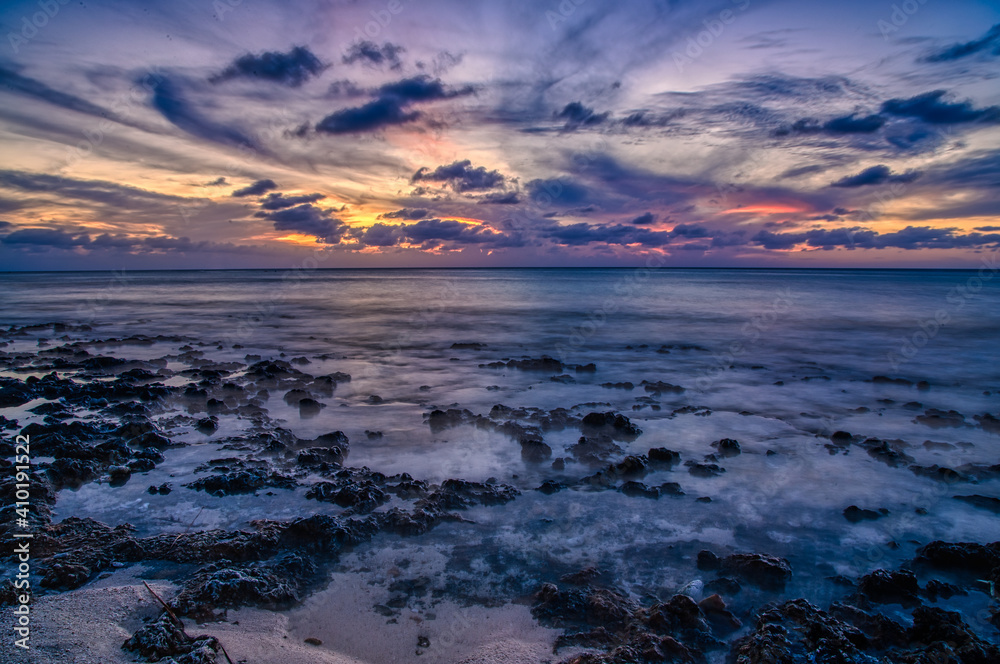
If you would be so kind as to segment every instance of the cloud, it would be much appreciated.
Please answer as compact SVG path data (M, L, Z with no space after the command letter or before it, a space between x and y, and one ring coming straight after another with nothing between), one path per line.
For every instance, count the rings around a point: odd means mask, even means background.
M543 204L554 204L577 205L587 200L589 192L587 188L567 178L558 178L556 179L538 179L528 182L527 187L530 198L537 203Z
M979 39L950 46L922 57L920 61L932 63L952 61L961 59L987 50L993 47L992 55L1000 55L1000 24L996 24Z
M647 225L655 223L656 218L651 212L647 212L633 219L631 222L634 225Z
M489 171L484 167L472 167L471 160L460 160L446 166L440 166L432 171L425 167L415 172L411 179L412 184L419 181L448 182L454 190L459 193L468 191L490 189L504 185L505 177L497 170Z
M334 134L355 133L373 131L390 126L403 124L416 120L421 116L420 112L407 109L412 104L451 98L471 93L473 88L450 89L438 79L432 79L425 74L385 84L375 90L375 99L361 106L336 111L322 119L315 127L316 131Z
M116 117L111 112L86 100L64 92L56 90L35 79L27 77L5 68L0 67L0 84L7 90L38 99L60 107L89 115L101 117Z
M191 135L214 142L236 146L256 148L254 141L235 128L215 122L203 117L188 101L177 83L163 76L157 78L152 86L152 106L173 124Z
M165 252L190 253L197 252L239 252L256 251L252 247L206 241L194 241L187 237L153 236L134 237L120 234L112 235L107 233L94 237L84 233L75 235L60 229L46 228L27 228L14 231L0 239L0 243L11 247L34 251L45 251L49 249L78 250L92 251L113 249L136 253Z
M473 93L471 86L458 89L451 89L444 85L440 79L433 79L425 75L421 75L382 85L377 91L379 97L386 98L390 97L396 99L402 104L452 98Z
M395 211L382 214L379 215L379 218L414 220L422 219L430 216L430 210L421 208L417 209L411 208L404 208Z
M42 228L28 228L14 231L2 238L3 244L14 245L31 245L64 248L71 248L89 244L90 238L85 234L75 236L58 229Z
M416 111L406 111L402 105L394 98L381 98L359 107L341 110L329 115L321 120L315 127L316 131L333 134L341 134L371 131L389 126L403 124L417 119L421 114Z
M380 47L374 42L365 40L352 44L342 59L344 64L352 64L359 61L365 64L376 66L388 65L390 69L397 70L401 69L402 65L399 54L407 50L401 46L386 42Z
M487 226L467 224L456 220L423 219L413 224L388 225L380 222L366 228L352 229L350 233L361 245L381 247L392 246L403 243L418 245L423 249L433 249L446 245L474 245L489 244L496 247L503 246L520 246L520 241L495 231Z
M229 184L225 177L219 177L209 182L205 183L201 186L207 187L218 186L228 186Z
M980 109L975 109L970 101L954 102L943 101L946 90L936 90L905 99L901 98L890 99L884 102L881 109L882 113L904 117L914 117L930 124L953 124L970 122L982 120L991 122L1000 120L1000 107L993 106Z
M307 203L314 203L327 197L323 194L317 193L287 196L279 192L268 194L268 195L261 200L261 208L267 210L276 210L288 208Z
M562 245L577 246L595 243L624 245L639 244L645 247L663 247L671 242L671 232L651 230L623 224L600 225L584 223L577 223L568 225L554 225L544 230L542 235Z
M885 120L882 116L875 114L868 115L863 117L858 117L854 114L832 119L827 122L823 125L824 130L831 133L871 133L876 131L885 124Z
M902 174L893 174L888 166L882 165L877 165L868 168L855 175L845 177L835 182L830 186L848 188L889 183L910 183L919 177L920 173L912 170Z
M267 179L262 179L254 182L246 187L238 189L232 192L231 196L238 197L259 196L270 190L278 188L278 186L273 180Z
M976 248L1000 244L1000 234L985 235L980 233L958 234L954 228L910 227L895 232L882 233L859 227L827 230L823 229L794 233L775 233L763 230L752 237L748 243L759 245L767 249L788 249L801 244L820 249L829 250L837 248L862 249L900 248L908 250L934 249Z
M294 207L275 211L257 212L254 216L274 222L274 228L279 231L299 233L314 236L330 244L337 244L348 229L343 222L333 217L329 211L317 207L311 204L304 204Z
M239 57L221 73L209 80L219 82L235 78L263 79L291 87L298 87L312 77L318 76L327 67L305 46L296 46L287 53L277 52L266 52L259 54L247 54Z
M565 129L573 129L583 126L597 125L603 123L609 116L608 112L598 114L591 108L586 107L579 101L567 104L555 117L566 120Z
M0 187L32 192L52 194L70 200L83 200L123 209L148 209L152 206L157 206L202 200L164 194L126 185L98 180L81 180L53 175L8 170L0 172Z
M520 198L517 192L512 191L510 192L492 192L480 197L479 202L481 204L514 205L520 203Z

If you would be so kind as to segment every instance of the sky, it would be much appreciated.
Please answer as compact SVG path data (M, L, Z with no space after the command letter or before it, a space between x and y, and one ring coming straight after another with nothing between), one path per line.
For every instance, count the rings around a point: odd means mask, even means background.
M405 0L282 2L267 0L34 0L0 5L0 270L346 267L663 266L802 267L978 267L994 258L1000 243L1000 1L568 0L513 1Z

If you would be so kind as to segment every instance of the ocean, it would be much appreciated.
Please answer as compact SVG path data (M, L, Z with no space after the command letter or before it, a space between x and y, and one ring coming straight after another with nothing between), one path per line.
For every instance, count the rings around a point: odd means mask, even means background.
M463 517L411 538L385 533L339 557L335 571L389 586L376 570L397 567L426 582L425 604L439 596L483 604L522 601L541 584L593 565L605 582L640 598L662 597L683 589L697 595L712 577L695 564L699 551L754 552L786 558L793 571L786 594L824 604L844 595L846 583L878 568L896 569L932 540L990 543L1000 539L993 499L1000 499L1000 473L985 470L1000 460L1000 280L983 271L639 269L479 269L25 273L0 275L1 322L18 330L4 337L7 357L82 342L94 353L155 364L162 384L180 388L195 380L183 372L210 364L225 366L235 381L257 360L285 360L311 375L350 374L308 412L273 390L261 403L270 420L303 440L341 430L351 442L346 465L438 483L450 479L506 482L521 493L507 504L472 506ZM212 459L233 454L215 441L243 434L257 425L238 414L219 414L218 431L206 435L187 420L204 414L181 400L169 401L153 417L185 446L166 449L162 464L118 487L95 481L59 491L52 518L90 517L111 525L130 522L140 535L248 527L252 520L341 513L337 505L306 498L308 484L219 497L183 486ZM535 429L551 453L525 454L516 434L482 424L492 411L529 427L558 412L575 419L591 412L617 412L642 431L596 462L574 451L582 430L550 422ZM677 451L681 462L647 469L634 478L649 488L675 482L678 495L645 496L584 479L628 455L646 455L653 447ZM948 602L975 622L990 598L975 592ZM0 412L22 426L41 419L38 400ZM747 588L730 602L737 612L769 599L766 590ZM469 412L435 427L432 412ZM23 379L31 368L5 366L1 375ZM172 481L170 495L151 495L147 488ZM715 444L723 439L737 440L739 452ZM852 505L866 512L854 520L844 515ZM904 621L907 612L899 605L886 611ZM537 491L548 480L560 490Z

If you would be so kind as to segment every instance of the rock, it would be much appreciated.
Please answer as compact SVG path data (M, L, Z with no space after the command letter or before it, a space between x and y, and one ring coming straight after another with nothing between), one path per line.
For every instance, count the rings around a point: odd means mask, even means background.
M689 472L692 476L704 478L708 478L718 476L725 472L725 469L715 464L704 464L695 462L690 460L684 464L689 467Z
M205 635L194 638L190 637L184 632L183 625L171 617L167 612L163 612L156 619L139 629L122 645L123 649L138 653L150 661L166 661L166 657L176 664L214 664L220 647L218 641L213 637Z
M697 566L699 570L706 571L718 570L721 565L721 559L714 553L708 550L701 550L697 556Z
M545 480L536 490L544 494L549 495L556 493L568 487L565 484L557 482L553 480Z
M968 426L964 415L954 410L945 411L932 408L926 410L924 414L916 416L915 421L930 427L935 428L956 427L956 428Z
M873 521L888 515L889 511L885 508L881 508L877 511L861 508L855 505L851 505L843 511L844 517L852 523L858 523L865 520L871 520Z
M525 437L520 439L521 455L523 460L533 463L540 463L552 457L552 448L537 437Z
M612 439L630 441L635 439L642 433L640 428L635 425L625 416L611 412L600 413L592 412L583 417L582 425L585 430L600 431L608 434Z
M313 637L308 637L304 639L304 643L315 646L319 646L322 645L322 641L320 639Z
M720 575L735 576L751 584L766 590L777 591L783 590L787 582L791 577L792 571L787 560L773 556L753 553L755 554L732 554L722 559L719 566Z
M685 392L685 388L661 381L648 381L644 380L639 384L643 385L646 392L655 395L659 395L664 393L675 394L679 394Z
M954 499L959 500L978 508L998 514L1000 514L1000 499L993 497L984 496L976 494L974 495L957 495L953 496Z
M560 576L560 582L567 583L574 585L583 586L587 585L600 576L601 573L596 566L590 566L577 572Z
M888 571L881 568L863 576L858 585L858 590L869 599L874 602L885 604L896 603L905 606L911 606L921 604L918 595L920 589L915 575L908 571Z
M680 453L666 448L661 447L650 449L647 454L651 466L663 468L671 468L679 463L681 458Z
M112 466L108 469L110 481L109 484L112 486L121 486L127 483L131 476L131 469L127 466Z
M962 571L982 576L988 573L1000 565L1000 542L985 544L963 542L951 543L938 540L930 543L918 550L918 554L914 562L931 566L938 569Z
M622 494L629 496L656 499L660 498L660 490L655 487L650 487L641 482L631 481L627 481L621 485L618 489Z
M730 457L739 455L741 452L741 446L737 440L729 438L725 438L712 443L712 447L716 448L722 457Z
M218 428L218 419L215 415L200 419L196 424L194 429L204 434L209 435L215 432Z

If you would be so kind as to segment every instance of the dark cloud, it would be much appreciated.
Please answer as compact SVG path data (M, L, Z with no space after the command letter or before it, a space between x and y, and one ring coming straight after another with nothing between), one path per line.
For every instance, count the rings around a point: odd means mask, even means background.
M240 77L262 79L274 82L291 87L298 87L310 78L318 75L327 67L305 46L296 46L286 53L278 52L266 52L259 54L247 54L239 57L219 75L210 80L218 82Z
M555 117L566 121L565 128L572 129L582 126L596 125L604 122L609 116L608 112L599 114L595 113L593 109L585 106L580 101L568 103Z
M424 219L430 215L430 210L421 208L417 209L411 208L405 208L395 211L379 215L379 218L414 220Z
M866 169L857 174L845 177L835 182L830 186L847 188L890 183L910 183L919 177L920 173L915 171L911 171L901 174L892 174L890 167L883 165L877 165Z
M960 234L953 228L910 227L895 232L882 233L859 227L827 230L821 229L795 233L774 233L770 231L760 231L749 240L749 244L759 245L767 249L787 249L802 244L815 248L828 250L837 248L862 249L900 248L905 250L973 248L1000 244L1000 234L982 234L978 233Z
M639 244L645 247L661 247L671 243L671 232L651 230L623 224L600 225L584 223L577 223L568 225L554 225L542 231L543 235L559 244L573 246L579 246L594 243L624 245Z
M212 181L203 184L202 186L208 187L215 186L228 186L229 184L225 177L219 177Z
M303 204L295 207L274 211L258 212L254 216L272 221L276 230L312 235L328 243L337 244L348 229L343 222L333 217L329 211L317 207L311 204Z
M260 179L245 187L238 189L232 192L231 196L238 197L259 196L269 191L277 188L278 186L273 180L267 179Z
M325 195L318 193L299 195L286 196L280 192L275 192L268 195L261 200L261 208L265 210L277 210L292 207L303 204L316 202L325 198Z
M8 91L16 92L31 97L71 110L95 116L110 116L109 111L78 97L56 90L37 80L22 75L13 71L0 67L0 84Z
M973 230L979 231L988 232L995 232L1000 231L1000 226L985 226L981 227L977 227Z
M852 113L851 115L832 119L826 122L822 127L827 131L833 133L871 133L877 131L885 124L885 120L882 116L875 114L859 117Z
M647 225L655 223L656 218L651 212L647 212L633 219L631 223L635 225Z
M403 243L419 245L424 249L436 248L446 244L457 245L474 245L489 244L495 246L516 246L517 241L486 226L469 224L453 220L443 219L423 219L412 224L389 225L380 222L364 229L352 229L350 233L361 245L384 247Z
M712 237L715 233L709 229L699 224L677 224L670 232L673 237L696 238L701 238Z
M126 185L97 180L81 180L53 175L8 170L0 172L0 187L24 191L53 194L66 199L88 201L127 210L148 209L152 206L160 206L200 200L164 194Z
M451 89L444 85L440 79L432 79L428 76L422 75L386 84L377 89L378 96L385 98L389 97L397 99L403 104L451 98L471 94L472 88L467 87L458 89Z
M504 185L505 178L498 170L488 171L484 166L472 167L471 160L461 160L445 166L440 166L432 171L425 167L416 171L410 181L414 183L419 181L446 182L457 192L491 189Z
M345 64L352 64L359 61L365 64L379 66L387 65L394 70L398 70L403 66L399 57L406 49L401 46L386 42L380 47L374 42L365 40L352 44L342 59Z
M520 198L517 192L510 191L512 192L495 192L487 194L479 199L480 204L514 205L520 203Z
M386 84L375 90L376 98L362 106L344 109L335 112L322 119L315 127L316 131L334 134L356 133L373 131L390 126L403 124L416 120L421 116L420 112L407 109L413 104L455 97L472 93L472 88L454 90L447 87L438 79L432 79L427 76L418 76Z
M528 194L532 201L543 205L551 204L577 205L586 201L589 193L587 188L567 178L558 178L556 179L538 179L530 181L527 185Z
M70 248L84 245L89 243L90 239L87 235L72 235L59 229L41 228L28 228L14 231L2 238L2 243L9 245L31 245L64 248Z
M251 247L205 241L194 241L186 237L153 236L137 237L122 235L103 234L93 238L87 234L72 234L60 229L44 228L28 228L17 230L4 236L0 241L3 245L34 251L45 251L49 249L77 250L82 249L89 251L112 249L138 253L163 252L191 253L196 252L245 252L255 250Z
M943 101L946 90L936 90L905 99L897 98L888 100L882 104L881 113L904 117L914 117L930 124L953 124L977 121L1000 121L1000 107L990 107L975 109L970 101L953 102Z
M158 77L152 86L152 106L173 124L188 133L200 138L214 142L235 146L256 148L254 141L235 128L212 121L202 116L188 101L177 83L165 77Z
M992 49L992 55L1000 55L1000 24L996 24L981 38L971 41L950 46L925 56L921 60L925 62L940 62L953 61Z
M359 107L344 109L331 114L321 120L315 127L316 131L333 134L342 134L372 131L389 126L403 124L417 119L421 114L416 111L407 111L399 101L393 98L381 98Z
M826 169L823 165L813 164L788 169L779 175L779 179L793 179L814 173L825 171Z

